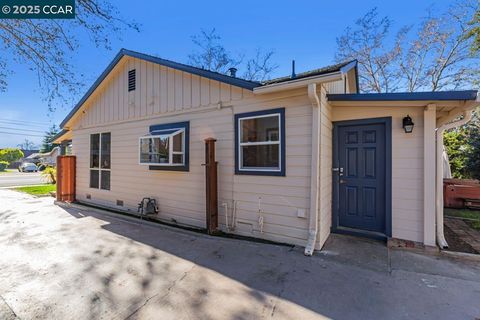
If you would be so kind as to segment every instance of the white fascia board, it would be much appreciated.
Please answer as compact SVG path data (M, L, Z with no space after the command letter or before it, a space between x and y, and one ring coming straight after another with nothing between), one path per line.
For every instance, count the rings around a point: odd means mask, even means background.
M254 94L263 94L286 90L297 89L303 87L307 87L309 84L334 81L342 79L342 72L338 71L339 72L335 72L306 78L298 79L293 79L286 82L276 83L259 87L253 89Z

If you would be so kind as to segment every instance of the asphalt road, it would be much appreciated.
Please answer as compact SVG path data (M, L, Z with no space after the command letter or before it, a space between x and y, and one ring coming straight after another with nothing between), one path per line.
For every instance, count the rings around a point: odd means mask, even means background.
M238 319L310 319L378 319L407 320L480 319L480 262L449 258L442 255L423 255L407 250L388 250L385 243L339 235L331 235L323 250L305 258L302 248L266 244L211 236L163 226L83 207L62 207L54 205L52 197L35 198L26 194L3 189L0 194L0 319L73 319L77 320L104 319L152 320L187 319L229 320Z
M35 185L44 184L45 182L40 173L23 173L16 171L10 171L6 173L0 173L0 187L9 187L18 186Z

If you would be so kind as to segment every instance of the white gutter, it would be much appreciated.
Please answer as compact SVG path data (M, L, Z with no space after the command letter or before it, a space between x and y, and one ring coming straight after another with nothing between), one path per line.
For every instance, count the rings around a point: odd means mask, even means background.
M443 145L444 147L443 139L443 135L444 131L463 125L470 121L472 117L472 110L468 110L463 112L463 118L460 120L445 124L441 125L436 132L436 232L437 244L441 249L448 248L448 244L445 238L444 233L444 213L443 190Z
M318 232L319 195L320 191L320 152L321 122L322 123L321 107L320 100L317 93L317 87L315 83L308 84L308 96L312 105L312 143L311 166L311 178L310 201L309 228L309 237L308 237L304 253L305 255L309 256L313 255Z
M314 84L321 82L326 82L338 80L342 79L342 72L338 71L322 75L312 77L297 79L293 79L286 82L275 83L259 87L253 89L254 94L262 94L269 93L286 90L296 89Z

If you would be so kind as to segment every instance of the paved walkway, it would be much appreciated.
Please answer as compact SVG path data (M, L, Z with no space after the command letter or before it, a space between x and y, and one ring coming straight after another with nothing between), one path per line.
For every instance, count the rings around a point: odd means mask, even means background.
M406 251L388 250L384 244L350 237L332 236L324 251L312 257L305 257L299 248L212 237L170 228L153 226L97 213L93 210L63 209L54 205L52 198L33 198L27 195L0 189L0 318L5 319L166 319L382 319L474 319L480 317L480 266L478 262L464 262L438 256L425 256Z
M475 253L480 254L480 231L478 231L469 226L464 220L457 218L445 218L445 223L446 227L450 229L454 233L455 237L464 243L472 249L471 253Z

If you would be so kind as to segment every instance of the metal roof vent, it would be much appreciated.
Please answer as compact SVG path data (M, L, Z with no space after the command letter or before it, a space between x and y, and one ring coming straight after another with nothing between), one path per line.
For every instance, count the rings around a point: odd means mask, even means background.
M295 67L295 60L292 60L292 72L291 77L292 79L296 78Z
M128 91L134 91L136 88L136 69L133 69L128 71Z
M232 67L228 69L229 72L231 77L236 77L237 68Z

